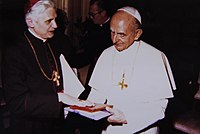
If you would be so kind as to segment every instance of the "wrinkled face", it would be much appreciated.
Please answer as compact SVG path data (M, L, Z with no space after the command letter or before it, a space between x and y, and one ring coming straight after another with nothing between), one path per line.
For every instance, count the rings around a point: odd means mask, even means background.
M53 8L49 8L47 9L41 14L40 14L38 18L34 19L33 20L33 26L32 28L35 33L40 37L44 39L51 38L54 36L54 32L57 27L57 25L55 21L56 16L57 18L56 10Z
M133 44L133 42L139 38L141 34L141 29L137 29L137 27L135 23L135 18L132 16L122 11L118 11L118 12L114 14L112 18L110 23L111 37L113 44L118 51L122 51L126 49Z

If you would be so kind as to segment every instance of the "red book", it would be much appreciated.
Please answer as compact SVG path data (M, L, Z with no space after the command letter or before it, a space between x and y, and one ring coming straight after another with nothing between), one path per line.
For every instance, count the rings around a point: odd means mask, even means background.
M112 108L113 106L114 105L103 104L95 103L95 106L88 106L84 107L76 106L74 105L70 106L70 108L76 110L80 110L90 112L94 112L101 111L106 109L106 107L108 107Z

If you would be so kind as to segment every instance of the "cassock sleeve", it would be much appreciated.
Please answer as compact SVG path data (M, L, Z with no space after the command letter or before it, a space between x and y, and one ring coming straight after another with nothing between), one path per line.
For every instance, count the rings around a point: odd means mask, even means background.
M176 87L173 75L171 69L169 62L167 58L164 53L160 54L162 55L162 57L165 67L168 77L169 80L172 88L174 91L176 88Z
M88 100L92 101L90 102L101 103L105 103L106 101L105 95L99 91L93 88L92 88L90 93L88 97Z
M64 87L64 93L68 94L74 97L78 97L84 89L83 85L81 83L78 79L78 78L75 73L74 73L72 69L69 65L64 56L61 53L60 59L62 70L63 79Z
M132 107L134 107L134 110L128 112L130 113L125 112L125 114L128 124L123 124L123 126L118 125L120 126L114 125L115 126L110 125L107 129L106 132L110 134L123 133L130 134L135 133L141 131L150 125L154 123L160 119L164 118L164 113L168 102L165 98L164 100L154 101L156 102L151 102L144 104L136 103L138 104L133 104Z

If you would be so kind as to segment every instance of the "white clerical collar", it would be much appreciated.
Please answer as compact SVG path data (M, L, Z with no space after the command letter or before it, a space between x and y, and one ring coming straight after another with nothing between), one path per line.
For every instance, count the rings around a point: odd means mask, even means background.
M126 54L133 51L135 49L139 47L137 46L141 43L138 43L141 41L134 41L132 45L131 45L126 49L122 51L118 51L115 47L116 53L124 55L122 54Z
M104 23L100 24L101 28L103 25L103 24L107 23L110 19L110 16Z
M43 41L44 42L48 39L44 39L35 34L30 28L28 28L29 32L35 36L37 38Z

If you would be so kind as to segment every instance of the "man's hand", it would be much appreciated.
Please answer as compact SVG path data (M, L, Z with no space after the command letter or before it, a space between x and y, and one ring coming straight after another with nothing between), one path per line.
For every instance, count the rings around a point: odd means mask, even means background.
M113 114L113 116L112 114L109 118L108 116L108 120L107 118L108 122L112 123L111 124L113 123L116 124L114 123L119 124L127 124L127 121L124 114L122 114L124 113L119 110L108 107L106 107L106 110Z
M63 93L58 93L59 102L61 102L68 105L74 105L82 107L89 106L94 106L95 104L89 101L85 100L81 100L67 94Z

